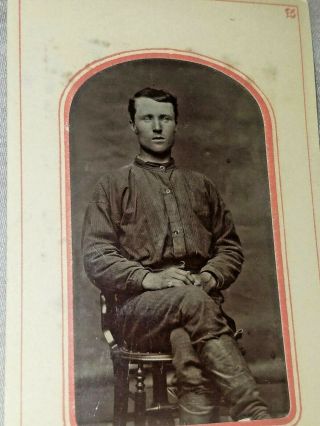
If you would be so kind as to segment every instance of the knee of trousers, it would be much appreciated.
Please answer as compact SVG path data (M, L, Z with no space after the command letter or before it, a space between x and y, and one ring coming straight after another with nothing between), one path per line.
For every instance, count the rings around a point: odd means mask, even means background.
M200 288L192 286L187 286L184 290L180 300L179 315L180 326L184 327L190 337L192 344L196 350L198 352L204 342L210 339L216 338L223 334L230 334L231 330L225 318L222 313L220 306L217 304Z
M212 314L214 312L218 313L219 309L218 305L199 287L191 286L191 285L183 288L182 309L187 313L202 313L207 310Z

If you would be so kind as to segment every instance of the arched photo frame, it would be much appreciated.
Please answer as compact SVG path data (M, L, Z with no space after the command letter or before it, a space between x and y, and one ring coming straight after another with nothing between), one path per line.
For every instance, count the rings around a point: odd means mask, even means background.
M232 213L244 250L246 261L243 271L235 284L227 292L226 308L236 320L238 325L246 330L244 341L250 366L265 386L267 399L275 392L280 399L273 424L287 424L297 416L297 381L294 364L294 342L291 324L289 290L285 279L283 254L285 249L281 235L281 183L278 171L276 125L270 103L252 80L226 64L194 53L168 50L149 50L123 53L90 64L73 77L60 100L61 147L61 221L67 240L62 251L62 268L66 272L62 283L64 298L63 324L68 324L63 337L65 415L74 424L86 424L99 416L111 418L110 405L101 403L95 411L98 402L105 393L111 387L111 364L106 363L107 349L100 336L98 293L89 283L83 270L81 255L81 229L85 208L95 183L104 171L118 168L133 159L137 146L128 126L126 103L135 91L147 86L161 87L173 92L178 98L180 111L178 135L174 155L181 165L204 173L215 182ZM104 373L110 379L106 385Z

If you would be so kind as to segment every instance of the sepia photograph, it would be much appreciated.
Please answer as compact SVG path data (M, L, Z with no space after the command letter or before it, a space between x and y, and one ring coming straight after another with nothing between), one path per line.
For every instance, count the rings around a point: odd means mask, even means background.
M76 418L80 425L109 422L119 426L134 418L136 424L174 425L200 424L285 417L289 411L289 404L273 232L264 123L259 104L249 91L234 79L220 71L193 62L165 59L144 59L122 63L103 70L86 80L75 93L70 110L69 132L72 235L74 353ZM134 389L134 410L128 409L129 385Z

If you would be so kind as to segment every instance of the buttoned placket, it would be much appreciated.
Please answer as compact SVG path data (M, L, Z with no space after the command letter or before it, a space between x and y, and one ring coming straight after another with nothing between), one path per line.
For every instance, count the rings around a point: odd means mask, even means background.
M170 226L171 234L172 236L173 250L175 257L182 257L186 255L186 248L183 229L179 211L178 206L172 186L170 183L170 176L175 172L171 169L169 174L165 166L158 166L161 172L159 177L164 185L163 191L163 195Z

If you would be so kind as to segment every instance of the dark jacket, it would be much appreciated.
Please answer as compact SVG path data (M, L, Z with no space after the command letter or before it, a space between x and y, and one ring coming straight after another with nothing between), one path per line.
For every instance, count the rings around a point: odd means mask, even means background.
M142 282L148 271L158 270L183 261L186 269L195 272L207 271L216 277L218 289L225 289L234 281L240 272L243 259L241 247L230 213L226 208L213 183L202 174L176 167L173 160L165 165L145 162L137 158L132 164L104 175L98 183L87 209L83 230L83 242L84 264L88 277L97 287L106 292L133 294L143 291Z

